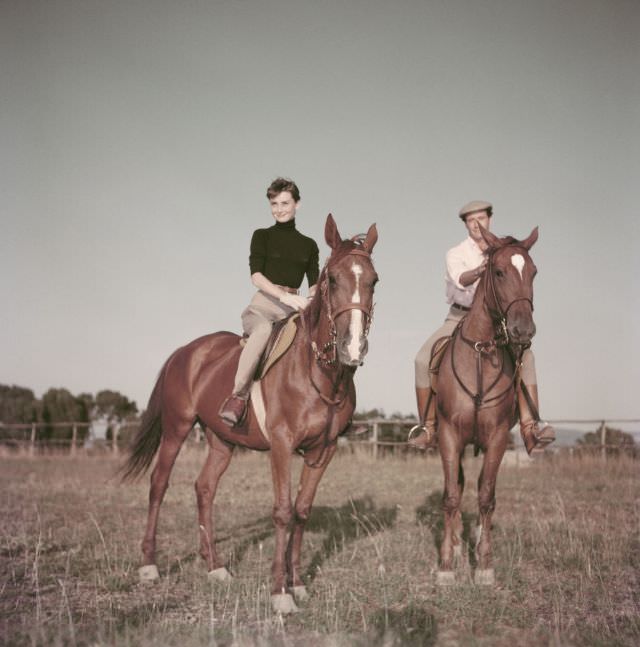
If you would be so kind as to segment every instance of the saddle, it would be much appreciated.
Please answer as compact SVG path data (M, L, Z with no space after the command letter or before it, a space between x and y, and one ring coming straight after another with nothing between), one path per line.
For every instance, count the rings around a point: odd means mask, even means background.
M274 364L283 356L293 343L297 332L297 325L296 320L300 317L299 313L294 313L285 319L274 322L270 337L258 363L254 377L254 381L262 379ZM247 335L240 339L240 346L245 346Z

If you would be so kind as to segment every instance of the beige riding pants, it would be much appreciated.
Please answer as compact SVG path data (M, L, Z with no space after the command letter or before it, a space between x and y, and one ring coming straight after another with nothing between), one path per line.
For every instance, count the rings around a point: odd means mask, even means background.
M266 346L273 327L273 323L289 316L294 310L277 299L259 290L252 299L249 305L243 312L241 317L243 330L249 336L241 353L235 379L233 393L247 398L260 357Z
M451 307L443 324L427 339L418 352L415 358L415 384L416 388L430 388L430 379L429 364L431 356L431 351L436 341L443 337L450 337L460 321L467 313L458 309ZM526 385L536 385L537 381L535 367L535 359L532 351L529 349L524 352L521 373L522 379Z

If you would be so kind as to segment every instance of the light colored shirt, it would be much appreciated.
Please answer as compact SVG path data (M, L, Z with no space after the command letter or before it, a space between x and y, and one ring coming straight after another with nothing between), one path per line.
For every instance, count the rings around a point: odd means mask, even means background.
M466 307L471 307L479 279L466 287L461 284L459 280L463 273L476 268L483 262L485 255L475 241L471 237L467 237L464 241L449 250L446 255L446 274L445 278L446 290L446 301L450 304L454 303Z

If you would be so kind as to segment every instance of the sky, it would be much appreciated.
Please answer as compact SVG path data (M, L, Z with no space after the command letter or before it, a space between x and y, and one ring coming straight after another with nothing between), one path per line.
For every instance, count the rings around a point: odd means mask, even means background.
M39 398L51 386L77 393L119 390L144 408L160 368L172 350L203 334L219 330L241 331L240 315L253 293L247 261L252 230L273 224L264 190L279 174L295 179L302 193L297 227L318 242L323 263L328 251L323 235L326 216L331 211L344 238L365 231L375 221L380 234L373 258L380 277L369 354L356 375L358 408L407 413L414 411L413 360L422 343L445 319L444 254L467 234L456 212L471 199L494 203L493 232L525 238L536 225L541 233L531 253L539 271L535 283L536 357L542 414L548 418L640 418L636 389L640 386L639 202L640 161L640 3L633 0L182 0L0 0L0 383L31 387Z

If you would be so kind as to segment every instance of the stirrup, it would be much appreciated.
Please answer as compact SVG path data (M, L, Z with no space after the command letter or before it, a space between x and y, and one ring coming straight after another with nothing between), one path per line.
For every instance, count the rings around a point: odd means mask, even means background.
M407 443L411 448L422 450L435 449L437 446L437 431L433 428L430 430L426 425L418 424L411 428L407 439ZM416 430L420 430L420 433L416 437L412 439L412 435ZM422 435L426 436L426 443L422 444L420 440Z
M539 450L541 451L545 449L547 445L555 441L556 437L553 427L544 421L539 421L537 423L540 427L538 433L532 433L536 443L533 451Z
M427 430L424 424L415 424L410 430L407 439L408 443L411 439L413 434L416 430L420 430L426 432Z
M550 443L554 442L556 438L554 428L550 425L542 421L536 421L533 425L535 429L539 424L541 426L536 433L533 429L527 431L523 436L523 440L526 450L529 455L542 453Z

